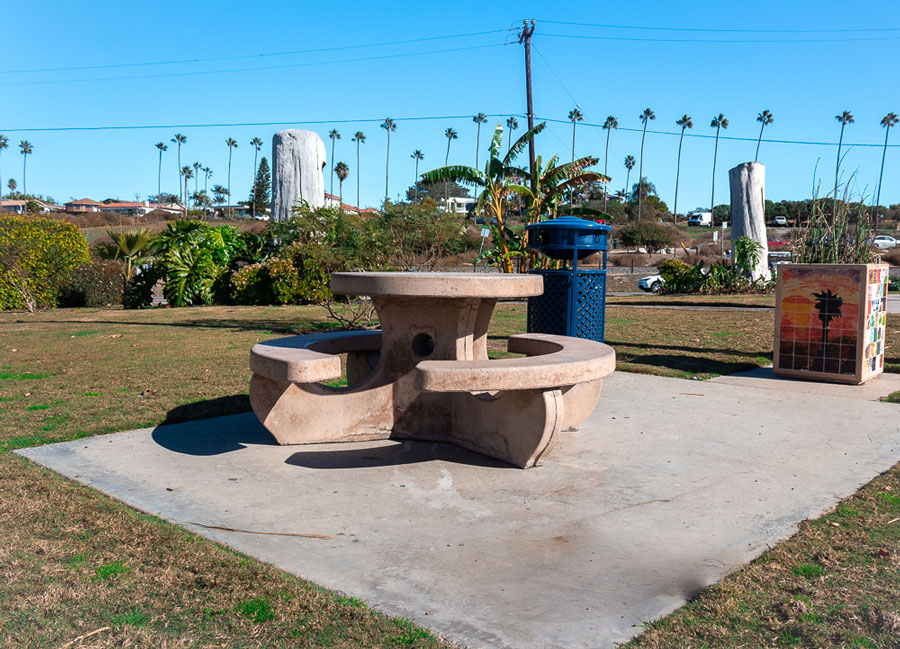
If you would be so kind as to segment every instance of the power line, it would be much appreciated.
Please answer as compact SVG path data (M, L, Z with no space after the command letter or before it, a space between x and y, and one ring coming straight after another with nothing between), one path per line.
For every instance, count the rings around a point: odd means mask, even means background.
M556 72L547 59L543 55L537 46L532 41L532 46L542 60L564 90L576 105L580 105L578 101L570 91L559 75Z
M292 120L257 122L237 122L174 124L116 125L58 127L2 128L3 133L100 131L173 129L295 125L320 125L383 122L383 117L371 117L367 118L315 120ZM472 115L409 116L393 118L395 122L431 121L436 120L468 120ZM763 143L821 146L838 146L836 142L769 139L763 138ZM502 112L486 115L490 118L503 118L511 116L526 119L527 114L511 112ZM854 143L844 141L842 147L883 147L885 143ZM720 140L756 142L758 138L719 135ZM681 135L680 131L646 130L650 134L677 137ZM570 125L569 120L536 116L539 121ZM684 137L689 138L714 139L715 135L685 132ZM602 128L602 124L587 122L579 122L579 127ZM619 126L617 130L622 131L640 133L644 129ZM887 144L888 148L898 148L900 144Z
M144 79L194 76L227 73L285 69L335 64L352 63L447 53L496 47L501 47L502 43L478 45L427 51L364 57L355 58L281 65L185 72L177 72L142 75L77 79L47 80L18 82L2 82L0 86L22 86L82 83Z
M256 126L305 125L324 125L354 123L382 122L384 117L377 118L314 120L293 120L258 122L242 122L191 124L124 125L22 128L4 128L3 133L24 132L61 132L84 131L129 130L178 129ZM466 119L470 119L472 115L465 115L402 117L393 118L395 122ZM506 118L511 113L487 114L491 118Z
M693 28L623 25L586 23L549 20L539 20L543 23L612 29L658 31L695 32L730 33L838 33L871 32L900 31L900 27L856 28L822 29L758 29L736 28Z
M215 57L168 60L164 61L136 62L85 66L21 69L17 70L0 70L0 74L34 73L43 72L74 71L136 67L222 61L285 56L343 50L379 47L476 36L500 33L506 33L505 29L486 31L394 41L375 43L338 46L313 49Z
M838 143L830 142L766 139L760 140L766 143L825 146L838 146ZM757 142L757 138L740 137L723 135L719 135L717 139L738 141ZM884 143L853 143L843 142L842 146L848 147L852 146L861 147L883 147ZM685 132L683 137L688 137L708 139L715 139L715 135ZM651 134L671 136L677 137L681 135L680 131L674 132L647 130L646 133ZM567 120L552 118L536 117L543 121L568 124ZM642 128L631 128L620 126L616 130L642 133ZM581 127L602 128L602 124L580 122ZM900 147L900 144L887 144L888 148Z
M871 41L885 41L900 40L900 36L870 37L866 38L862 37L841 38L829 39L825 38L821 39L713 39L677 38L624 37L610 36L565 34L542 33L542 37L597 40L655 42L706 44L765 44L780 43L791 44L814 43L827 43Z

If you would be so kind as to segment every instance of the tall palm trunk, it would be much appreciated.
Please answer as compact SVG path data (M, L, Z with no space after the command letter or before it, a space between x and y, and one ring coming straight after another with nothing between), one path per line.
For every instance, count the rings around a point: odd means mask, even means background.
M357 167L356 165L357 173L357 210L359 214L361 208L360 201L360 143L358 137L356 142L357 146Z
M638 221L642 220L641 219L642 196L643 190L643 175L642 171L643 159L644 144L647 125L647 121L644 119L644 127L642 133L642 138L640 152L639 170L638 193Z
M258 148L254 147L255 149L254 157L253 178L253 182L251 186L251 215L255 220L255 202L256 194L255 196L256 182L257 165L258 153Z
M342 189L343 179L339 178L339 201L340 209L343 210L343 198Z
M233 215L231 205L231 190L230 177L231 173L232 153L233 147L229 146L228 176L228 206L229 204L228 210L229 214Z
M680 160L682 149L683 138L685 130L685 126L682 126L678 150L675 193L673 212L673 222L677 224L677 208L680 173Z
M332 136L332 148L330 162L331 169L330 188L329 193L333 195L333 185L335 173L334 168L334 153L336 138Z
M835 177L833 208L833 214L837 214L838 188L839 182L840 154L842 146L842 141L845 125L842 121L842 124L837 153Z
M187 216L189 205L187 198L188 194L188 188L189 176L186 174L184 174L184 192L185 198L183 210L184 218L187 218Z
M27 154L23 154L23 194L27 196L27 180L26 176L27 158Z
M758 155L761 143L761 139L765 125L765 121L763 119L761 126L755 155L754 162L758 162Z
M385 196L385 202L387 202L389 195L389 167L390 145L390 130L386 129L387 131L387 139L386 162L386 173Z
M476 144L476 149L475 168L478 169L479 158L480 136L480 127L481 123L479 122L477 123Z
M177 162L179 173L179 177L181 174L181 170L182 168L180 162L180 152L181 144L179 141L177 144ZM184 203L184 197L182 194L180 197L182 204ZM179 181L179 191L181 195L181 184Z
M712 173L711 205L711 217L714 223L714 209L715 205L714 201L715 187L715 175L717 159L717 149L719 133L721 127L717 126L716 136L715 140L714 157Z
M161 175L162 155L163 151L160 149L159 153L158 176L158 183L157 204L157 208L159 208L161 204Z
M625 188L624 190L626 195L626 199L627 201L628 190L627 192L630 181L630 169L628 169L627 171Z
M885 158L888 141L888 137L891 127L887 125L884 144L877 192L876 199L876 228L878 224L878 216L877 211L880 204L880 194L882 185L883 171L885 162Z
M605 148L604 171L604 175L608 177L608 151L609 141L611 129L607 129L607 135ZM608 196L608 185L604 185L604 212L607 208Z
M577 122L573 119L573 130L572 139L571 162L572 160L574 163L575 155L576 130Z
M418 172L419 164L419 160L420 159L416 158L415 165L414 191L415 201L418 204L418 179L419 175Z

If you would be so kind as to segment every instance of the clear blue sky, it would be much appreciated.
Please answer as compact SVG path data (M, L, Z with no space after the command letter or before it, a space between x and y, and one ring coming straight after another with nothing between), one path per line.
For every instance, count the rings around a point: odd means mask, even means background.
M523 17L538 19L533 66L536 115L564 120L577 100L587 123L600 124L608 114L617 116L621 129L613 132L608 155L613 190L625 186L624 156L639 156L640 136L638 115L647 106L656 112L650 130L676 132L675 120L685 113L693 116L695 134L712 135L711 117L724 112L730 123L723 136L757 138L756 114L768 108L776 117L765 138L837 143L840 128L833 116L851 110L857 121L846 129L845 142L881 145L885 131L878 123L888 111L900 112L900 92L894 68L900 41L900 18L892 1L819 2L813 12L806 1L735 3L622 2L574 6L543 2L364 3L232 2L18 1L4 4L4 55L0 64L0 130L11 142L0 158L3 185L11 175L21 184L22 161L17 142L26 137L35 148L28 160L28 190L58 199L148 196L157 192L157 141L168 142L178 130L188 136L181 163L201 162L214 170L213 182L226 184L228 136L238 140L231 173L234 200L247 197L253 173L252 136L264 139L262 154L270 155L272 134L283 127L311 128L325 138L332 127L341 131L335 157L352 168L343 197L354 204L358 169L352 133L362 129L361 180L363 205L377 205L384 193L385 131L377 126L388 115L399 125L391 140L390 193L394 199L414 181L413 149L426 153L420 172L443 164L447 142L442 133L451 125L460 135L451 145L450 162L474 163L476 111L499 117L525 112L522 48L514 42ZM824 195L833 185L836 147L763 143L759 160L767 164L767 197L774 200L809 197L817 161ZM713 140L689 137L684 144L679 211L709 204ZM675 182L676 135L647 134L643 170L671 207ZM882 148L853 146L843 161L844 178L857 171L854 193L875 194ZM728 202L727 169L754 156L755 141L720 141L715 203ZM25 128L240 123L285 122L280 125L90 131L17 131ZM538 140L538 154L570 157L571 125L554 123ZM900 202L900 149L888 148L882 204ZM575 154L603 157L604 131L579 124ZM547 21L627 26L730 30L872 30L868 31L683 31L589 27ZM163 190L178 193L175 148L172 144L163 159ZM32 70L213 58L219 61L37 72ZM353 46L491 31L487 34L372 47ZM322 48L330 51L274 56L257 55ZM413 121L404 118L456 115L464 118ZM409 57L396 55L485 46ZM488 144L491 129L482 129L482 153ZM900 133L892 133L892 143L900 146Z

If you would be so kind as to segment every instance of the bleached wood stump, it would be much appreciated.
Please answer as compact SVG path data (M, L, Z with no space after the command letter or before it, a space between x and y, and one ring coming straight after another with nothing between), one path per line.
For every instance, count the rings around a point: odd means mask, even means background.
M311 209L324 206L324 188L323 169L326 163L325 145L319 135L312 131L290 129L277 132L272 139L272 186L271 217L273 221L282 222L289 217L292 209L300 202L305 202Z
M768 249L765 216L765 165L757 162L745 162L729 170L731 203L732 237L732 259L734 259L735 242L741 237L746 236L757 242L762 247L761 254L751 272L751 279L755 281L761 278L767 280L772 277L768 265Z

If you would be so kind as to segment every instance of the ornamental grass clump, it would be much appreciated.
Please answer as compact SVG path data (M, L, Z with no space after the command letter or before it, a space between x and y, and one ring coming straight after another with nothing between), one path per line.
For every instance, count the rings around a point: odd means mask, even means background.
M827 213L823 201L814 199L810 219L800 231L797 241L797 262L809 264L861 264L870 263L875 260L875 255L870 247L870 240L873 234L871 215L862 201L858 203L850 203L846 200L834 202L834 213Z

